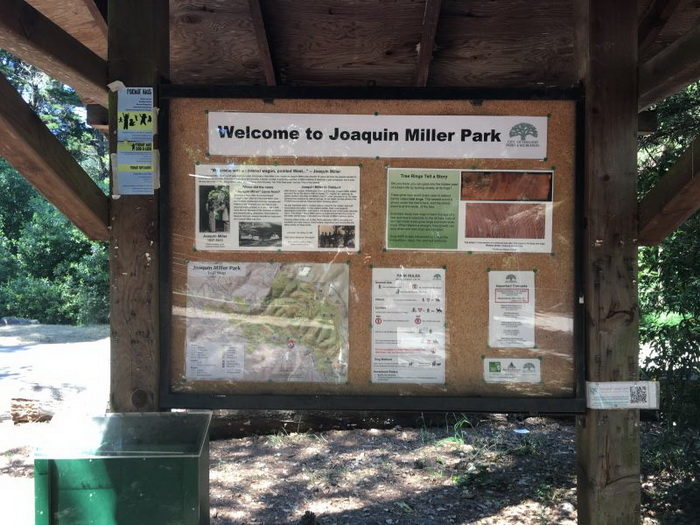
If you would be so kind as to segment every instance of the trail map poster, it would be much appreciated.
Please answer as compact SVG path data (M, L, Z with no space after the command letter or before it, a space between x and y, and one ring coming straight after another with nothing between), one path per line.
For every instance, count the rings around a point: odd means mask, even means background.
M445 269L427 268L374 268L372 272L372 323L372 383L445 383Z
M552 251L553 171L545 171L415 169L389 168L387 172L387 196L386 243L387 249L471 251L478 252L499 252L548 253Z
M195 168L197 221L195 235L197 249L215 251L229 250L264 251L333 251L342 250L354 252L359 250L360 218L359 166L286 166L201 164Z
M348 337L348 295L349 273L347 264L189 262L187 273L186 380L211 380L344 383L347 379Z

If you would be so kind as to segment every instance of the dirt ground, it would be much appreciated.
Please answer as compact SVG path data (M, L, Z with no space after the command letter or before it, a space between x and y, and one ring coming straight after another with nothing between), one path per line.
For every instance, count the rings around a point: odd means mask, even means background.
M478 422L463 420L447 424L445 428L411 428L377 429L298 434L289 433L214 442L211 451L210 491L212 524L266 523L312 523L309 512L322 524L352 524L561 523L575 523L574 429L571 424L532 417L521 425L503 419Z
M575 523L574 430L570 423L533 417L521 423L491 418L483 421L463 419L440 428L410 428L341 430L318 433L287 433L212 441L210 455L210 487L211 523L216 524L410 524ZM32 523L32 443L48 437L51 423L32 423L12 426L6 421L0 428L0 491L13 505L0 507L0 523Z
M301 433L289 432L212 441L210 453L210 489L211 523L217 525L270 524L310 525L355 524L572 524L576 523L575 432L572 421L537 418L518 419L495 415L452 420L440 427L340 430ZM33 447L52 438L52 423L13 424L7 421L0 423L0 523L18 525L33 523ZM662 466L642 476L642 512L644 524L668 523L689 524L700 523L700 514L696 506L700 492L698 473L683 477ZM654 424L643 425L643 443L654 437Z
M210 490L211 522L216 525L269 524L382 524L572 524L576 522L575 430L573 420L495 415L448 415L430 427L417 417L414 425L382 425L378 428L297 432L293 422L271 434L212 440L210 454ZM71 404L75 398L57 396L59 412L53 423L30 423L14 425L10 419L0 417L0 523L18 525L33 523L33 448L55 437L55 424L69 416L60 412L60 402ZM700 493L700 477L691 468L683 475L665 466L666 456L655 452L653 442L662 435L657 424L645 423L642 428L642 457L652 457L654 467L642 475L642 523L700 523L700 515L695 507ZM14 331L13 346L8 344L10 333L0 333L0 356L32 350L28 347L64 341L58 329L43 337L35 328L32 336ZM106 332L94 329L86 342L72 331L65 331L64 337L79 344L101 341ZM681 465L690 444L700 458L700 442L696 434L678 448ZM86 397L94 395L91 384L77 385L79 376L69 383ZM16 385L33 386L7 373L0 376L0 384L12 380ZM61 384L45 388L61 391Z

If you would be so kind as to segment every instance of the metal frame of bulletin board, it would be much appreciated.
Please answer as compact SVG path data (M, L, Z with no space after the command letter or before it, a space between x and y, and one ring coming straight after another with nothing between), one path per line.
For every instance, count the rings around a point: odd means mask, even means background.
M583 101L579 90L467 90L461 89L193 87L162 86L159 120L161 142L160 221L160 404L162 408L199 408L580 413L585 410L582 251L582 201ZM339 323L310 318L314 333L270 316L271 299L241 292L234 273L271 265L270 275L287 267L313 274L317 266L334 264L340 279L317 287L296 283L300 290L271 300L280 308L307 291L317 297L342 282L347 286L342 329L322 331ZM535 147L538 141L510 122L504 134L491 127L439 132L426 127L442 121L448 131L454 117L505 119L512 115L532 115L546 121L543 144L550 149L541 157L504 159L472 142L510 140L512 147ZM304 195L319 195L334 207L349 208L347 216L313 224L314 240L287 216L278 224L244 217L233 208L247 206L269 207L280 191L301 210ZM386 344L377 334L383 318L400 324L414 315L402 313L395 322L382 312L382 284L409 300L442 301L446 307L415 314L417 326L396 327L396 340ZM286 114L299 120L299 140L256 155L254 118L284 119ZM243 334L265 348L281 345L277 359L299 359L296 372L285 382L264 366L269 355L260 357L225 333L229 324L232 334ZM537 232L515 235L531 239L502 239L488 229L489 215L504 209L527 219L531 208ZM417 223L401 210L417 198L422 204L448 201L433 231L418 233L430 222ZM359 116L382 123L375 140L396 143L397 153L373 155L372 135L345 133ZM330 173L333 190L312 190L324 176L308 176L303 195L285 168ZM338 119L334 139L324 143L309 130L329 117ZM219 136L241 144L241 152L214 147L213 119L220 117ZM532 297L532 308L499 305L499 292L507 297ZM308 348L312 339L327 348L344 347L337 361ZM483 157L462 156L449 142L461 142L485 152ZM400 150L401 133L392 134L392 125L413 127L404 137L415 142ZM246 315L265 307L266 322L250 327ZM499 193L513 187L533 201L523 204ZM233 286L230 292L214 290L210 268L219 268L223 276L216 286ZM421 139L441 154L435 158L420 154ZM318 316L342 317L321 301ZM448 197L455 187L454 221L444 220L452 203ZM524 328L512 329L512 315L526 326L531 318L531 336ZM425 341L435 344L431 369ZM432 287L422 272L441 282ZM401 273L396 282L380 278ZM219 311L216 301L233 304ZM308 364L321 367L311 377ZM393 144L377 146L390 153ZM325 147L330 153L308 154ZM436 297L421 289L438 289ZM546 188L536 196L533 185ZM411 311L424 311L416 301ZM516 286L518 278L531 284ZM526 379L531 370L538 380ZM287 237L297 227L297 238Z

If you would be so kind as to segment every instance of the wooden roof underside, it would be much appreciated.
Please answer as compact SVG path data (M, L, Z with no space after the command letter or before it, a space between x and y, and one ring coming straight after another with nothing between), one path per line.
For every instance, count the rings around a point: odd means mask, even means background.
M429 23L429 8L438 5L434 42L424 85L436 87L570 87L578 82L574 57L574 0L444 0L435 2L426 0L170 0L171 81L180 84L375 86L416 86L422 42L425 37L424 22ZM640 0L638 18L640 25L640 64L647 62L700 24L700 3L696 0ZM28 0L28 2L102 58L106 57L106 29L93 0Z
M418 63L426 0L399 0L379 2L375 0L260 0L260 5L267 30L272 60L279 85L392 86L413 86ZM574 0L442 0L440 9L427 85L437 87L517 87L540 86L570 87L578 82L574 56ZM175 83L255 85L265 84L264 65L257 47L249 0L171 0L171 79ZM699 24L700 3L692 0L680 0L671 12L670 18L640 51L640 63L647 61ZM669 4L655 0L641 0L638 18L643 21L650 5Z

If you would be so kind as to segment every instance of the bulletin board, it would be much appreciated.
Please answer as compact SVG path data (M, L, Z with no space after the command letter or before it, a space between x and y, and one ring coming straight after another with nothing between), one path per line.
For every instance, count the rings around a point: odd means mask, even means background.
M370 93L179 88L171 85L160 99L161 169L161 405L165 407L304 409L463 410L575 413L584 409L579 265L579 146L581 103L577 92L443 92L375 90ZM502 132L486 116L506 126ZM367 135L363 122L376 131Z

